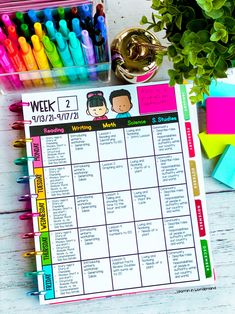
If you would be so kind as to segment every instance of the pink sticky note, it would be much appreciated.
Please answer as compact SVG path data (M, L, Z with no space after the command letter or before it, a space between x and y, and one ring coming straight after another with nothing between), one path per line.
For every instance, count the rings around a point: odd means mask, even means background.
M206 129L208 134L235 134L235 97L208 97L206 100Z
M175 91L174 87L171 87L167 84L152 84L154 85L149 85L137 87L138 98L139 104L139 109L141 114L159 113L164 112L171 111L175 111L177 108L176 100Z

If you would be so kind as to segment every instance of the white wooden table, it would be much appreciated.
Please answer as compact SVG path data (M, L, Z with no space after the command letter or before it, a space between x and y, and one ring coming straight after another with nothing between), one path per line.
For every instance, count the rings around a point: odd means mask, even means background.
M11 141L20 135L16 132L10 129L9 124L16 119L16 115L6 110L10 100L5 97L0 97L0 216L1 220L0 237L0 313L4 314L27 313L62 313L66 314L71 313L127 313L131 314L148 313L226 313L230 314L235 313L235 191L230 190L224 185L217 182L209 176L217 160L211 161L204 159L204 172L212 249L217 279L216 288L204 289L194 289L177 291L173 290L87 301L55 306L39 306L37 297L26 297L26 292L35 288L35 283L23 276L24 272L36 269L33 260L24 259L20 254L33 248L33 241L20 239L19 235L30 229L30 223L18 219L19 213L23 212L24 206L17 201L17 197L24 192L24 187L16 183L16 178L22 174L22 168L13 165L13 160L22 155L22 151L11 147ZM150 8L151 2L146 0L110 0L108 16L111 40L120 31L127 27L138 26L142 14L150 15ZM166 61L154 80L162 80L167 79L168 62ZM199 120L202 130L204 123L204 111L199 114ZM113 77L112 84L119 84Z

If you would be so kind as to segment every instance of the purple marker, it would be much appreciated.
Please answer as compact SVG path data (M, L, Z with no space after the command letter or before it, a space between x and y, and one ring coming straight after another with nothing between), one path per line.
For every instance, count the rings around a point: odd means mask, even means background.
M3 46L0 46L0 64L3 70L7 73L15 72L15 70L11 62L8 57L6 52ZM14 74L7 76L11 82L15 89L17 89L22 88L22 84L20 80L19 79L18 75Z
M82 30L81 35L81 41L85 59L86 64L90 65L95 64L96 62L96 60L93 45L92 41L87 30ZM90 66L88 69L90 79L93 80L97 80L96 69L93 65L93 67Z
M1 27L0 28L0 43L4 43L3 42L7 37L3 31Z
M8 14L3 14L1 18L2 18L2 22L3 22L6 28L8 28L10 26L15 26L13 22L11 20Z
M87 65L88 64L95 64L96 61L95 56L93 45L92 41L87 30L83 30L81 33L81 38L83 50L85 55Z

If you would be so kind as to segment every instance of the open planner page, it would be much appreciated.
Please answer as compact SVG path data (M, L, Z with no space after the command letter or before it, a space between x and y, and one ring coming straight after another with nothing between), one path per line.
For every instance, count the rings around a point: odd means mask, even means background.
M179 288L214 284L214 276L210 246L199 141L197 135L197 107L190 104L186 85L170 87L164 82L85 89L29 93L22 95L22 101L30 103L24 109L24 120L30 120L32 124L25 126L26 138L31 138L31 143L27 143L27 156L34 156L34 161L28 161L29 175L34 177L30 182L30 192L32 196L32 211L40 215L33 218L34 231L41 234L35 238L35 250L43 253L36 257L37 270L44 273L38 276L39 291L45 291L40 297L40 303L46 304L141 292L167 288Z

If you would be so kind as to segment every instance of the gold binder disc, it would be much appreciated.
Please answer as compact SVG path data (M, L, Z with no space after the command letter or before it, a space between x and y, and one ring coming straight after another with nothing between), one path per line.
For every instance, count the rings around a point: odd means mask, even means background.
M158 66L156 64L156 56L157 50L161 50L165 48L160 43L157 37L151 32L147 30L140 28L131 28L121 32L116 36L111 45L112 67L114 71L116 76L121 79L131 83L137 83L144 82L149 80L155 75L158 70Z

